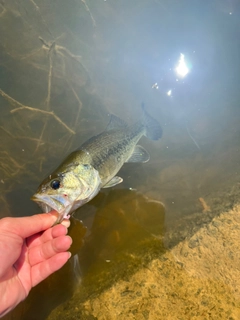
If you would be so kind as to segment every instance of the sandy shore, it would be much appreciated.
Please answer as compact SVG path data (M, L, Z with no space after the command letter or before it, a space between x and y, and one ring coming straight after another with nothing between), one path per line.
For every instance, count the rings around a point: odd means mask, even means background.
M148 266L139 270L126 281L120 280L97 297L86 300L76 308L77 291L73 296L70 303L60 306L52 312L49 319L56 319L63 311L66 319L97 319L101 320L128 319L172 319L184 320L189 319L224 319L235 320L240 319L240 220L240 204L232 210L213 219L211 223L201 228L190 238L185 240L164 254L158 259L153 260Z

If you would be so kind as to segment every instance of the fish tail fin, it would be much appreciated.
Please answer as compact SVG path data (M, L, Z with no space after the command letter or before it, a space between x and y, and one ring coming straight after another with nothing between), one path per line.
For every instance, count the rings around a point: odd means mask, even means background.
M142 122L144 126L146 131L145 136L152 140L157 140L161 138L162 134L162 129L160 125L157 120L153 118L146 112L145 107L143 102L142 105L142 109L143 113L142 118Z

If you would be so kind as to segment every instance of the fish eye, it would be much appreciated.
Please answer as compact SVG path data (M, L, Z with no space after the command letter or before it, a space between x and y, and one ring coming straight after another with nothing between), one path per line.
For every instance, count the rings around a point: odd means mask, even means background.
M55 190L59 189L60 185L60 181L58 180L53 180L51 183L51 187Z

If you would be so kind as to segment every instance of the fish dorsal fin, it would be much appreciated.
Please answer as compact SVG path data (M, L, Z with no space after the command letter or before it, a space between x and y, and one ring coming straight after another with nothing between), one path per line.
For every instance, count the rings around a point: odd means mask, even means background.
M138 145L136 145L131 156L126 162L129 163L144 163L148 161L149 161L150 157L148 153L142 146Z
M124 180L120 177L116 176L114 176L111 180L106 183L108 184L106 184L101 188L105 188L112 187L122 182Z
M128 126L126 122L120 118L114 115L111 115L111 117L108 125L106 129L108 131L113 129L122 128L126 128Z

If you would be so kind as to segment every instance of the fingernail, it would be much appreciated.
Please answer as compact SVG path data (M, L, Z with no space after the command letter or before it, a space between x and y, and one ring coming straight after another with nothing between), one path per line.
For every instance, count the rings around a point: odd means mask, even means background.
M68 259L70 259L72 255L70 251L69 253L68 251L69 257Z
M68 228L70 225L70 220L66 219L65 219L60 223L63 225Z

